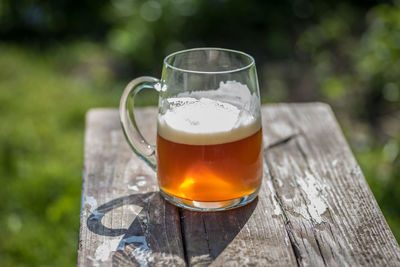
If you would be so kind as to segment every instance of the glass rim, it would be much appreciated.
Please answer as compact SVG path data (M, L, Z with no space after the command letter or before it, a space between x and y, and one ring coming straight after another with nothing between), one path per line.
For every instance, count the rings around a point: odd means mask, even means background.
M243 71L248 69L255 65L255 61L253 57L250 55L244 52L236 50L222 48L212 47L203 47L199 48L194 48L182 50L172 53L165 57L163 61L164 65L168 68L170 68L177 71L196 74L225 74ZM250 63L242 67L238 68L234 68L229 70L217 71L200 71L185 69L174 66L168 62L169 59L177 55L195 51L203 51L201 50L217 51L221 51L233 53L242 55L250 59Z

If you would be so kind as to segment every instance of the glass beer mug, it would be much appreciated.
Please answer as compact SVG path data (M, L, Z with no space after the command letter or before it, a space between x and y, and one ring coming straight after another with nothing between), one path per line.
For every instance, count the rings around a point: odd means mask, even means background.
M170 202L177 206L198 211L211 211L231 209L247 204L257 196L262 180L263 155L262 148L262 134L259 89L254 59L245 53L219 48L197 48L173 53L165 58L161 80L151 77L140 77L130 82L123 93L120 105L120 117L123 130L127 140L136 154L156 171L161 194ZM157 89L159 96L157 127L157 146L149 145L141 134L135 122L133 110L135 94L145 88Z

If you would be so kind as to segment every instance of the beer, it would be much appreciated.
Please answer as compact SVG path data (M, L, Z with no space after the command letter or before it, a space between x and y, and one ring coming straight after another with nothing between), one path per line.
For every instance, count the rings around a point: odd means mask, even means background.
M262 135L260 118L255 118L248 112L239 109L231 104L206 98L196 99L189 97L185 98L168 98L169 110L164 114L159 114L158 123L157 146L157 172L160 188L168 194L180 198L193 201L212 202L231 200L250 195L259 188L262 178Z

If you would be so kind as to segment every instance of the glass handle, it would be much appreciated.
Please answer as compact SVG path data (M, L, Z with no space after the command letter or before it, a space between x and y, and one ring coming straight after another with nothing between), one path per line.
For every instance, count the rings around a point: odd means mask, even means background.
M129 144L135 153L143 160L154 170L156 169L156 165L155 146L148 143L143 137L136 123L134 113L134 102L136 94L142 90L142 89L149 88L159 91L156 87L156 85L159 81L159 79L144 76L135 79L130 82L125 88L121 98L119 110L122 129L127 140Z

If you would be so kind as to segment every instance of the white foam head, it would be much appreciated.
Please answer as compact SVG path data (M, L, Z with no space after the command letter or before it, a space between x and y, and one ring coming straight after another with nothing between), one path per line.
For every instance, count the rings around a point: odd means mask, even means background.
M160 114L158 118L158 131L159 135L168 140L178 143L197 145L208 145L226 143L240 140L253 134L261 128L260 117L255 117L247 110L241 110L237 107L228 103L203 97L199 99L191 97L180 97L178 98L170 98L166 99L169 107L165 114Z

